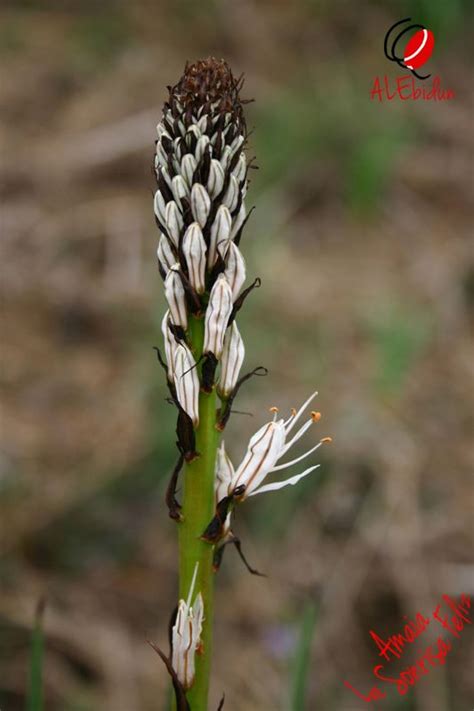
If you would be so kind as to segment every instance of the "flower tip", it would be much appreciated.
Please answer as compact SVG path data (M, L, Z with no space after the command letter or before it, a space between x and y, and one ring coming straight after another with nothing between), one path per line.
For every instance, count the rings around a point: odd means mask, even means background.
M279 412L279 408L275 406L273 406L269 408L269 412L271 412L273 414L278 414Z
M311 414L311 418L313 422L318 422L321 418L322 417L321 412L317 411L312 411Z
M332 443L333 441L333 439L332 438L328 436L321 439L320 442L321 444L326 443Z

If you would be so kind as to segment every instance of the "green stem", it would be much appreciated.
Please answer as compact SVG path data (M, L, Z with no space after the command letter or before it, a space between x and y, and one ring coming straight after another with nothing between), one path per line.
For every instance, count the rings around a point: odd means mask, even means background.
M196 670L194 683L187 696L192 711L207 711L207 705L212 647L214 573L212 568L213 546L201 540L201 536L214 514L214 487L215 465L219 434L216 428L216 392L209 393L200 392L199 407L200 422L196 432L196 447L199 457L184 467L184 494L182 506L183 521L179 525L179 591L180 599L187 599L196 562L199 563L195 592L201 592L204 605L204 619L202 633L203 653L196 656ZM189 328L189 334L196 361L201 357L204 332L204 320L191 317Z

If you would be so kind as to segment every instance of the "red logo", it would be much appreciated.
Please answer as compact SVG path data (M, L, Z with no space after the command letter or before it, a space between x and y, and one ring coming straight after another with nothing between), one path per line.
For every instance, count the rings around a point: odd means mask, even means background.
M413 75L422 80L429 78L430 74L424 75L420 75L417 71L428 61L432 54L434 47L434 35L432 31L419 24L411 24L403 29L400 29L403 24L411 23L411 18L405 18L392 25L386 34L384 42L384 49L385 55L389 61L395 61L400 67L409 69ZM414 30L417 30L407 41L401 54L399 48L402 38ZM394 31L397 27L399 31L395 36Z

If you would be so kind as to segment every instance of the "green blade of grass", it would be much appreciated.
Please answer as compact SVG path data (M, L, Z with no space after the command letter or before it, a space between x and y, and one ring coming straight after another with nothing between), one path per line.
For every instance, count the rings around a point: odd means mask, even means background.
M31 640L30 663L29 691L28 698L27 711L43 711L43 684L42 675L44 647L44 639L42 621L45 606L45 602L42 598L38 603L35 615L35 621Z
M300 632L295 655L292 672L291 694L290 701L290 711L302 711L305 707L305 701L309 677L311 654L311 646L317 615L316 605L312 602L306 605L301 623Z

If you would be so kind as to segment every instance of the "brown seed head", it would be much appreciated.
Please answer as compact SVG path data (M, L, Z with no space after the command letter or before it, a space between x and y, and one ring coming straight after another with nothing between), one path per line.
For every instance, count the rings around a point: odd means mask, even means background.
M168 87L170 94L168 105L175 117L178 112L196 116L201 108L200 116L210 113L214 115L228 113L232 114L233 122L238 124L242 132L246 134L243 106L248 101L241 99L239 92L243 84L243 76L236 79L226 61L222 59L218 60L212 57L203 60L199 60L191 64L186 63L183 75L177 84L172 87ZM182 106L180 112L177 101Z

